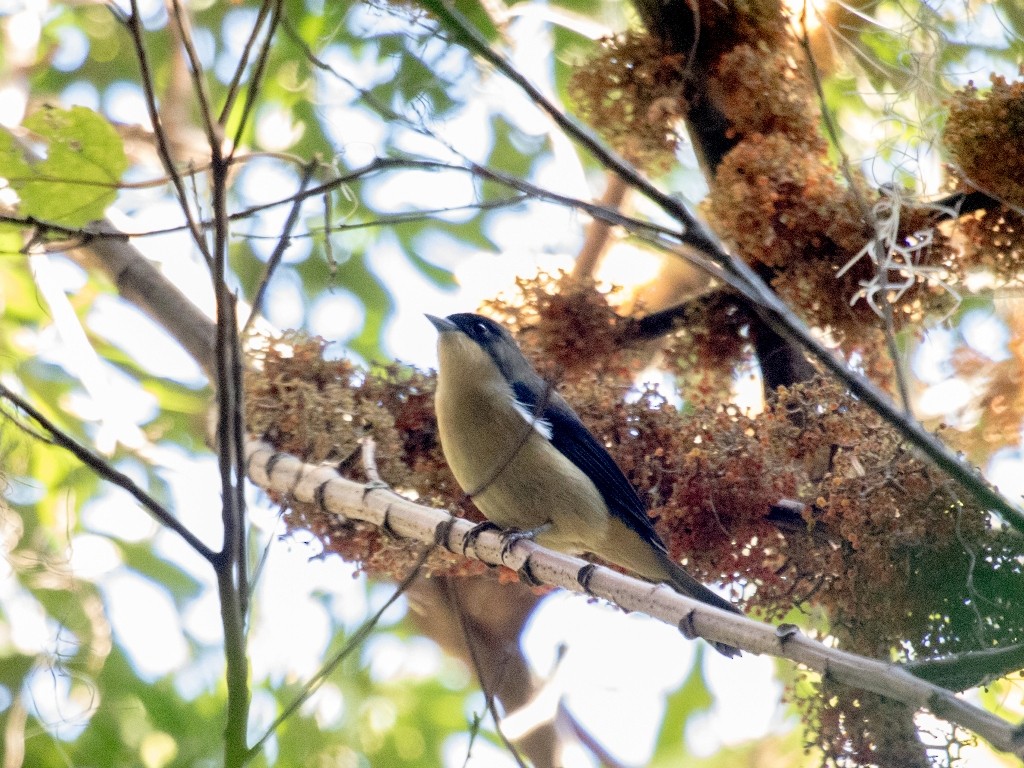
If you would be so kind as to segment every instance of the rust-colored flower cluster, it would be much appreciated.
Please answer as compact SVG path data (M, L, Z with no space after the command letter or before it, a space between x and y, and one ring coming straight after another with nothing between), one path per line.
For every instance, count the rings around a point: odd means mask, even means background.
M673 374L680 395L688 402L703 405L715 405L728 402L732 395L732 380L736 370L742 363L752 363L752 353L746 333L751 318L730 291L717 289L690 300L676 322L676 330L662 341L660 364Z
M675 161L675 151L679 141L682 116L685 110L684 89L684 57L671 53L657 37L641 31L631 31L603 39L599 53L585 65L575 69L569 84L569 92L581 117L600 131L605 140L621 154L639 167L647 170L665 172Z
M622 338L630 332L631 320L617 314L609 301L617 291L613 288L603 292L598 290L593 280L580 280L565 272L552 273L542 272L531 278L517 278L514 296L484 302L481 311L508 327L539 372L552 381L577 378L588 373L627 377L638 370L638 361L622 344Z
M1024 163L1024 80L1008 83L1003 76L991 75L992 89L982 97L973 83L955 94L949 101L949 114L943 136L945 145L954 158L958 175L973 186L1013 206L1024 206L1024 176L1020 173Z
M670 551L700 579L743 585L744 607L776 621L796 608L820 622L842 647L882 659L899 650L923 657L1020 640L1024 603L1005 580L1020 577L1014 547L947 476L919 457L872 411L835 384L819 379L779 390L764 412L752 418L720 403L677 408L657 389L632 390L635 353L627 344L632 321L614 317L606 296L594 290L573 292L570 278L543 277L521 283L517 302L491 302L488 311L514 329L535 364L554 358L553 381L642 494ZM358 480L363 477L358 440L373 435L380 474L397 488L415 491L423 502L446 507L472 520L482 519L452 479L439 449L433 413L433 381L429 376L395 366L363 373L347 362L322 360L323 342L294 335L268 346L247 383L249 429L310 461L331 461ZM326 547L372 572L402 576L418 554L418 546L399 542L369 526L342 520L285 500L288 526L311 530ZM817 726L812 738L836 759L888 744L886 734L905 726L878 719L880 710L857 692L833 692L825 699L815 696L807 700ZM435 574L474 576L487 571L481 564L439 552L427 566ZM594 361L598 353L608 358L598 366L571 365L566 356L579 355Z
M415 489L424 503L450 508L466 518L483 519L455 482L440 451L433 409L434 378L396 365L364 372L347 360L324 360L325 342L294 332L267 344L256 360L257 368L246 376L246 418L249 431L310 463L333 463L346 476L366 480L360 440L370 436L375 444L375 465L382 479L398 489ZM288 528L308 530L321 542L326 552L333 552L373 573L402 578L418 555L421 545L394 539L369 524L345 520L282 497ZM478 574L487 569L482 564L438 550L425 565L427 573Z

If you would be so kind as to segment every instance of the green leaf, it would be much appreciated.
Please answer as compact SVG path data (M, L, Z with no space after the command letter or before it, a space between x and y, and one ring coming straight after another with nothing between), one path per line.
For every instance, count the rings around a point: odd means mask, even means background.
M704 679L702 659L704 649L700 649L695 657L689 674L681 687L667 698L665 715L650 764L654 766L680 765L687 755L683 736L686 724L693 715L709 710L713 703L713 698Z
M5 128L0 127L0 177L7 179L27 177L31 172L27 163L24 158L23 153L14 136Z
M9 156L16 147L7 134L7 149L0 143L0 161L11 166L9 181L20 197L22 214L38 219L71 227L79 227L103 217L105 210L117 197L117 185L128 164L121 139L107 120L100 115L84 107L75 106L69 110L47 107L35 112L24 121L24 127L34 132L47 146L47 158L37 163L20 165Z

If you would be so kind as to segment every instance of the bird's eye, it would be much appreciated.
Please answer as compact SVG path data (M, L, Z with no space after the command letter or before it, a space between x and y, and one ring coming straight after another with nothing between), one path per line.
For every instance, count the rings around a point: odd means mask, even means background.
M475 325L475 329L479 336L484 337L488 336L490 331L489 327L485 323L481 322L477 322Z

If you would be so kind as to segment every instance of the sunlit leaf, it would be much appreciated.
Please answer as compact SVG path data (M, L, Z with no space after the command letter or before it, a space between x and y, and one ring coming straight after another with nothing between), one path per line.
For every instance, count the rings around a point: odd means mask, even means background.
M117 195L117 185L128 165L121 139L106 119L86 107L73 107L67 110L47 106L27 117L23 125L46 144L46 158L36 163L19 163L12 157L13 138L4 131L0 131L6 137L6 148L0 139L0 155L8 169L3 172L19 195L23 215L76 228L101 217Z

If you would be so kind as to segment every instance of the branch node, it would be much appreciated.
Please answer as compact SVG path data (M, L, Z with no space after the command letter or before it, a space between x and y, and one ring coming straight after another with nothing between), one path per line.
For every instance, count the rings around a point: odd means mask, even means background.
M400 539L402 538L393 528L390 521L390 516L392 505L393 504L389 502L384 510L382 523L381 523L380 528L389 538L396 539Z
M785 623L779 625L776 629L775 634L781 645L785 646L790 638L796 637L800 635L800 629L796 624Z
M269 479L272 475L276 464L281 460L289 458L289 454L278 451L272 454L266 461L265 472Z
M471 530L467 532L463 540L461 549L464 556L468 555L468 549L476 547L476 542L481 534L488 531L495 531L500 530L499 526L488 520L475 525Z
M372 480L364 484L363 500L365 500L370 493L374 491L380 490L393 491L390 485L384 481L377 479L379 480Z
M526 559L517 573L521 581L531 587L539 587L544 585L544 581L540 579L534 574L531 563L532 553Z
M576 576L577 581L585 593L590 596L595 596L590 588L590 582L596 570L597 566L592 563L588 563L580 568Z
M691 609L681 618L677 626L680 633L688 640L694 640L700 637L696 630L693 622L696 614L696 609Z
M455 525L457 518L452 514L448 519L438 523L434 530L434 544L453 552L450 542L450 535Z
M328 512L326 505L326 492L329 485L333 480L333 478L326 480L317 486L313 494L315 505L319 511L326 513Z

